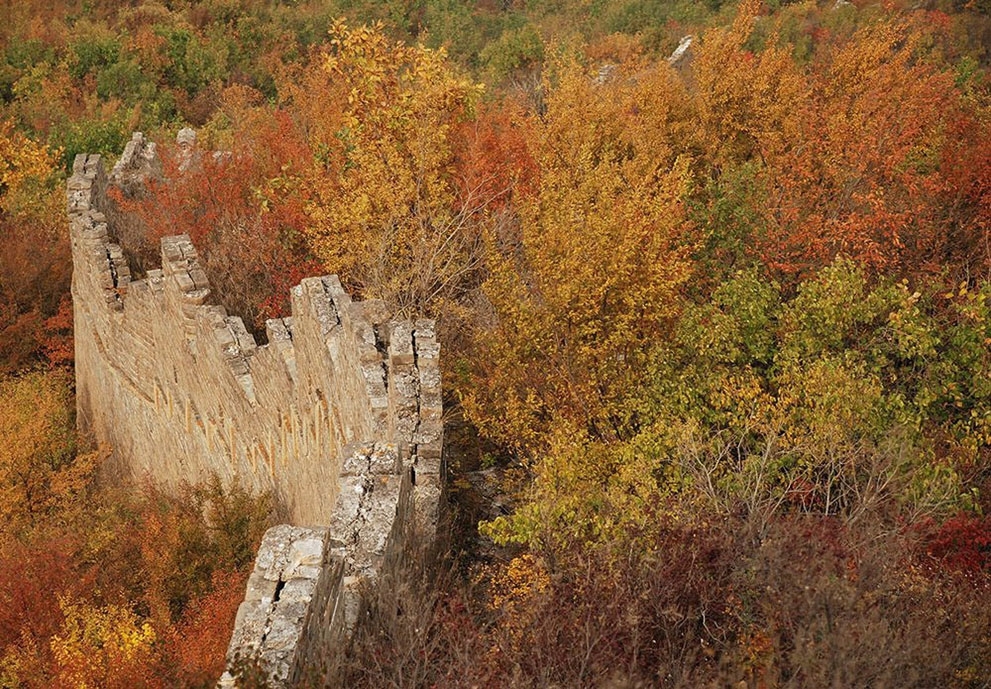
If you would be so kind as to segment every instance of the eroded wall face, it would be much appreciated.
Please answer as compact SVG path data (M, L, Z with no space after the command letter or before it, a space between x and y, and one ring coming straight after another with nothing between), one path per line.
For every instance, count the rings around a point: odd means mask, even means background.
M120 249L111 242L113 210L106 197L106 179L99 156L79 156L67 189L74 265L73 286L79 428L112 448L111 472L132 481L147 478L167 486L199 482L216 473L226 484L236 479L257 491L271 490L287 509L293 524L330 524L339 489L342 447L356 440L384 441L397 446L401 460L414 462L425 492L439 484L441 428L440 385L436 343L431 322L387 323L382 305L376 302L352 303L335 276L307 279L292 290L292 317L268 321L268 345L257 346L239 318L212 304L209 285L188 237L164 238L162 269L133 281Z

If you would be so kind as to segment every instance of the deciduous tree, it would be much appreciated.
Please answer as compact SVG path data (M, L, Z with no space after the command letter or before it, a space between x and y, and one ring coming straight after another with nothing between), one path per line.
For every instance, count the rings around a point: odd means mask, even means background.
M621 77L598 85L576 61L564 61L547 87L547 112L533 115L530 124L532 156L538 166L539 189L521 204L521 230L517 242L494 243L489 257L491 273L484 290L494 308L495 324L481 334L474 383L464 402L485 432L511 446L532 451L545 447L549 427L567 418L599 439L623 437L629 417L621 402L634 381L647 344L664 334L679 307L678 291L692 272L687 250L681 242L685 224L684 198L688 179L688 160L675 154L668 122L684 94L672 73L661 69L632 81Z
M482 88L460 74L442 51L390 42L379 27L350 29L341 21L331 31L331 48L322 58L329 92L294 95L297 100L329 102L331 113L300 103L302 111L311 113L313 125L322 137L317 144L317 163L309 180L313 193L308 211L311 223L306 230L311 245L329 271L337 273L367 296L383 298L400 312L432 312L441 298L457 298L478 271L480 238L476 220L492 200L483 189L458 189L453 142L458 126L471 115Z

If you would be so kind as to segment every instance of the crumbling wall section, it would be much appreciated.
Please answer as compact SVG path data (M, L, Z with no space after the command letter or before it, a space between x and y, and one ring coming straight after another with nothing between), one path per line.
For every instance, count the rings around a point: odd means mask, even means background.
M229 669L221 679L220 688L236 687L239 673L261 672L269 687L319 686L334 672L335 654L343 648L360 615L363 585L379 576L395 574L403 562L403 549L409 542L407 530L415 527L413 473L396 469L401 464L395 446L378 443L355 443L346 450L341 477L341 492L329 527L319 529L282 526L273 527L266 533L248 583L245 599L240 605L228 653Z
M317 659L332 659L356 621L363 582L394 571L410 553L409 536L415 532L430 540L437 533L442 482L442 412L439 349L432 320L392 321L382 301L353 302L335 275L305 279L291 291L292 315L267 321L268 344L259 346L241 320L212 301L210 284L188 235L161 240L161 266L134 280L121 247L114 242L128 218L120 214L106 192L114 185L129 197L141 193L144 180L160 173L153 146L136 133L109 178L98 155L77 156L67 192L74 270L72 284L76 357L77 417L79 428L113 450L105 472L116 480L151 480L166 487L200 482L213 475L258 491L271 491L293 522L271 528L263 539L227 652L232 673L242 660L263 673L268 687L298 686ZM219 685L233 687L236 679L228 671Z
M108 179L99 155L79 155L68 183L68 205L74 265L73 290L79 427L113 450L108 470L114 476L136 480L147 478L166 486L201 481L216 473L226 484L236 480L258 491L272 491L296 525L330 525L339 493L344 447L360 439L395 445L400 462L422 477L425 510L419 520L435 524L436 513L426 496L439 481L441 436L438 354L432 321L393 322L381 301L353 302L334 275L305 279L291 292L292 315L267 322L268 345L259 346L240 319L212 301L211 289L196 250L186 235L162 239L162 268L133 281L121 248L112 242L115 210L107 195ZM154 164L142 158L141 166L151 169Z

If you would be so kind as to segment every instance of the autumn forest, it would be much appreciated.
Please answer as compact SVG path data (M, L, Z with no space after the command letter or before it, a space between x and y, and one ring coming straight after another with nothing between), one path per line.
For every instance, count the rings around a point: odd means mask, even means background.
M0 1L0 687L213 687L218 675L260 535L280 517L276 500L215 481L173 494L100 480L107 451L75 433L70 259L64 185L76 153L97 152L114 161L135 130L158 142L163 174L142 191L114 199L136 222L119 238L137 275L157 266L160 237L189 233L224 304L261 337L265 319L288 313L288 290L306 276L336 273L352 295L384 300L395 315L436 317L442 341L449 463L447 555L402 583L414 604L397 605L394 591L374 590L341 667L316 686L414 687L990 687L991 668L991 7L986 0L765 0L127 0ZM187 167L175 134L195 128L199 150L223 152Z

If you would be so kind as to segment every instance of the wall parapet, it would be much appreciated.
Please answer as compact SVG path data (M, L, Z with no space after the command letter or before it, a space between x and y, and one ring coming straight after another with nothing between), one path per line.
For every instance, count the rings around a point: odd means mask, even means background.
M137 133L109 179L99 155L78 155L66 188L72 250L78 422L81 431L112 448L106 474L121 481L150 479L168 489L218 476L225 485L237 482L257 492L271 492L293 524L276 527L265 538L231 644L230 657L254 653L286 685L298 670L294 655L332 628L346 633L357 596L357 580L374 576L402 548L403 534L412 527L431 538L436 532L442 482L442 412L439 349L433 320L396 321L380 300L353 301L335 275L307 278L291 289L291 315L266 321L267 343L259 345L241 320L214 301L208 277L188 235L161 239L162 266L134 280L121 247L112 240L119 215L107 187L129 185L128 194L139 193L138 178L159 169L153 148ZM272 634L276 617L286 633Z
M382 301L353 302L335 275L306 279L291 290L292 315L267 321L268 344L258 345L239 318L212 301L211 286L188 235L162 238L162 269L148 271L146 279L133 280L121 247L111 241L113 209L106 192L109 183L99 156L79 155L67 188L74 266L73 284L80 427L114 448L113 470L125 476L148 477L167 485L202 480L214 472L227 482L239 480L260 491L273 491L296 524L327 524L337 491L315 496L314 486L336 484L342 451L349 442L368 439L395 444L404 460L429 483L437 471L442 439L438 348L432 320L392 321Z

